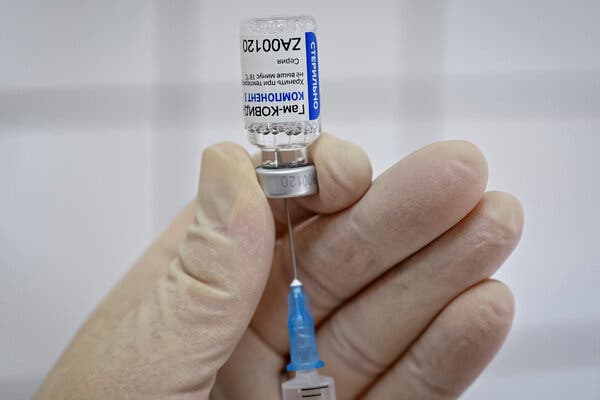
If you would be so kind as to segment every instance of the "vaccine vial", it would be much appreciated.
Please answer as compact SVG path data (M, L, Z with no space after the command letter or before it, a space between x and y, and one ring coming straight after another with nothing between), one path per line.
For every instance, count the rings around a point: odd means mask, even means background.
M245 128L249 141L263 151L263 167L270 168L291 167L300 166L306 163L306 147L316 139L321 130L320 113L320 92L316 27L315 20L311 16L255 18L242 21L240 33L242 104Z

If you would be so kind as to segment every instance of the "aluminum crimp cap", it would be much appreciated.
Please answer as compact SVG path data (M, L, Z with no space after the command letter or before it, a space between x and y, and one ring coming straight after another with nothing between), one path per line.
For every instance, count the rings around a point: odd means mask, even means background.
M311 164L295 167L268 168L258 167L256 171L259 183L267 197L272 198L289 198L313 195L318 193L318 185L315 166Z

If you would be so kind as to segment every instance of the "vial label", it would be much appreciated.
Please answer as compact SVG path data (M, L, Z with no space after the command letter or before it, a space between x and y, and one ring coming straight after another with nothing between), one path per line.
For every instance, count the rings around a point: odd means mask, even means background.
M243 112L246 124L257 123L310 121L318 119L320 112L320 103L317 42L314 31L306 33L251 36L241 36L241 47Z

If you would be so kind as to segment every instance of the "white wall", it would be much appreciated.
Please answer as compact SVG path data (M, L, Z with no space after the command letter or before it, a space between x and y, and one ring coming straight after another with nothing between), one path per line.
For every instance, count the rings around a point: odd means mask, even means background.
M596 154L600 151L600 57L598 49L600 5L594 1L479 2L474 0L421 2L375 0L367 2L309 0L295 6L280 2L108 1L91 3L64 0L53 2L0 2L0 185L3 189L0 199L0 398L28 398L89 311L172 216L194 194L201 149L211 142L228 139L244 143L239 112L238 22L242 16L301 12L315 14L318 23L325 129L360 143L370 152L377 173L422 144L445 138L466 138L483 148L490 164L490 188L512 191L523 201L526 213L526 227L521 245L498 275L513 288L518 304L514 330L501 354L464 398L560 398L595 399L600 396L600 297L595 284L600 281L600 264L594 250L600 218L600 171Z
M28 398L88 313L123 273L155 234L153 189L154 181L154 148L152 119L154 67L154 8L142 1L131 2L107 1L93 3L63 0L58 2L30 1L0 3L0 200L0 399Z

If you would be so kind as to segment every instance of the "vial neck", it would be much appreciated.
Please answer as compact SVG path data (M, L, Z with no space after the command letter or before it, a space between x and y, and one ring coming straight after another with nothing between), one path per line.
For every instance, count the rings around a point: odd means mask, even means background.
M265 168L275 168L296 167L308 164L307 163L307 151L306 147L297 147L299 148L267 149L262 149L262 166Z

